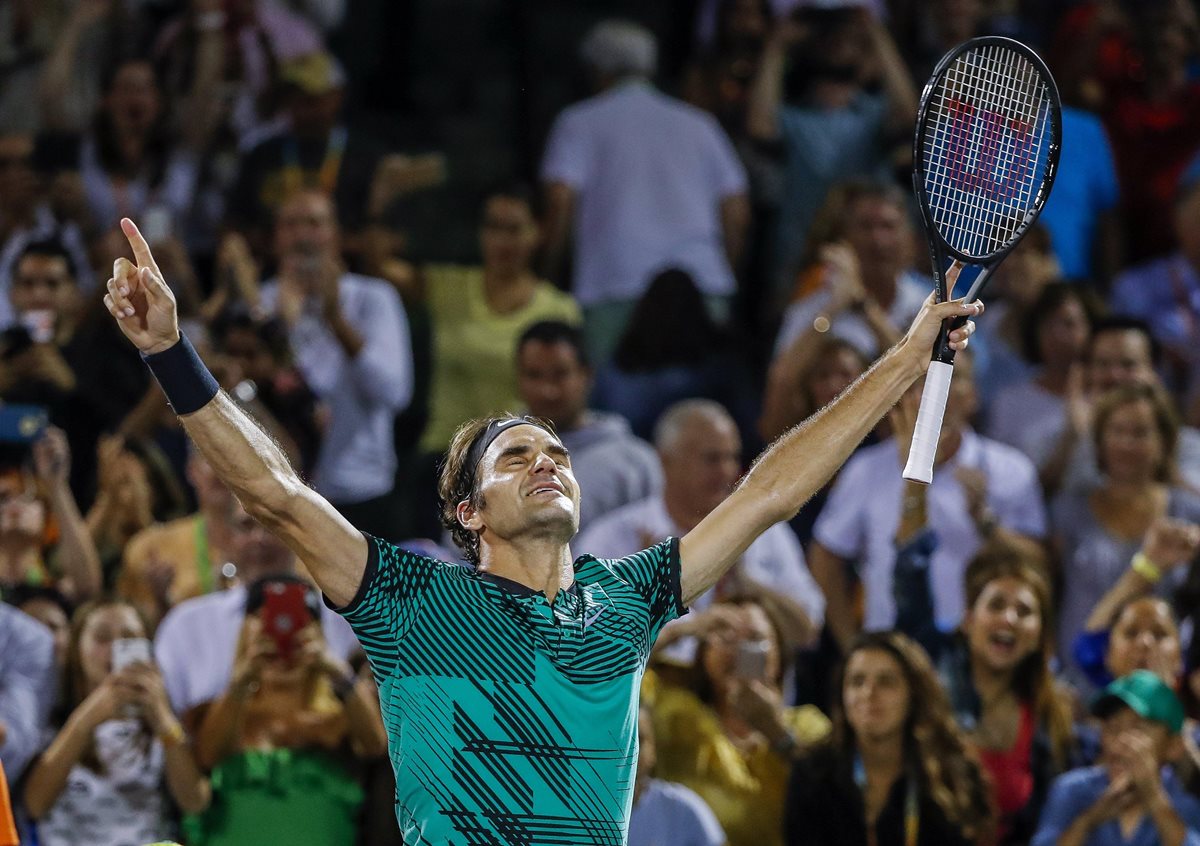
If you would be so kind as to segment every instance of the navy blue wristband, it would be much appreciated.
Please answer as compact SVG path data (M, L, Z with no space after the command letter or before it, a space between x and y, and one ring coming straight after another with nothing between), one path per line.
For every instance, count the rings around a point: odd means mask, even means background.
M142 357L163 390L171 406L177 415L190 414L204 407L216 396L220 389L215 378L204 364L186 336L181 332L179 342L162 352L149 355L143 353Z

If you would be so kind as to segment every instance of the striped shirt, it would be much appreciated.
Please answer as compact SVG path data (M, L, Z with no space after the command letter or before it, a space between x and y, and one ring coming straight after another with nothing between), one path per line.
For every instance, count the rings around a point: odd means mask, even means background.
M368 538L370 551L362 585L352 602L341 610L364 646L378 684L396 783L396 813L405 844L625 844L636 772L639 687L653 642L663 625L686 611L681 602L678 539L670 539L627 558L606 561L585 554L574 562L575 582L548 602L544 594L500 577L410 553L379 539Z

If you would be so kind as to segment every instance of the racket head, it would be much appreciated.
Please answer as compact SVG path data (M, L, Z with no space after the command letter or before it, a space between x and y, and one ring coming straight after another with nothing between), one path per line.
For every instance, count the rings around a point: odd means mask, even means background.
M950 257L966 264L995 265L1010 251L1038 218L1053 187L1061 150L1061 102L1055 82L1043 60L1027 46L1007 37L987 36L965 42L944 55L922 92L914 137L914 188L928 235L941 299L949 298L945 286L945 265Z

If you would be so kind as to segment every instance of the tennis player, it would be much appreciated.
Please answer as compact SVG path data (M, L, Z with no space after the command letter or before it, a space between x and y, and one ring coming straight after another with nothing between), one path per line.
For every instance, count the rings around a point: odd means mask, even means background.
M179 330L175 300L135 224L121 221L137 263L118 258L104 301L126 336L139 348L189 435L247 510L297 552L331 604L348 619L365 648L377 681L396 781L396 813L405 844L623 844L626 839L636 772L639 683L658 630L714 584L762 531L794 514L925 369L942 319L980 314L983 305L927 302L906 336L835 402L781 438L762 455L737 489L691 532L619 561L572 555L570 542L577 529L581 493L572 473L569 455L548 425L532 418L500 417L464 424L451 443L439 484L445 519L472 568L410 554L381 539L363 535L300 479L275 443L224 393ZM975 326L970 321L950 337L956 349L965 346Z

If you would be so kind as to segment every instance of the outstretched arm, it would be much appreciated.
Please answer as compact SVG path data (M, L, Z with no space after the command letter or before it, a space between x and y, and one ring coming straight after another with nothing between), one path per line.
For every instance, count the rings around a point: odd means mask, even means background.
M884 414L927 368L932 347L943 319L981 314L981 303L966 304L959 300L937 304L929 297L904 339L890 350L834 402L803 423L783 435L762 454L737 489L681 540L682 592L685 604L708 590L759 535L774 524L792 516L827 481ZM964 347L975 326L970 322L950 335L954 349Z
M137 260L137 267L124 259L117 259L104 302L126 336L146 355L188 434L224 483L231 489L248 512L279 537L300 557L323 592L337 605L349 604L361 583L367 559L366 539L332 507L300 479L277 444L225 394L216 390L215 382L179 334L175 298L161 275L148 246L133 222L127 219L121 224ZM188 397L189 403L181 403L179 397Z

